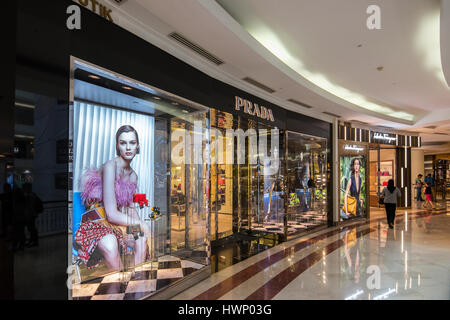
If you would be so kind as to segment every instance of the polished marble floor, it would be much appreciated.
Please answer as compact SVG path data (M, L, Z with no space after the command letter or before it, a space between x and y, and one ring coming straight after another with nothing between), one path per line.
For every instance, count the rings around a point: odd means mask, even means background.
M422 299L450 299L450 203L444 204L436 210L415 207L409 210L398 210L394 230L388 227L383 209L372 209L370 221L351 221L347 225L324 229L297 239L285 242L213 274L207 279L174 297L173 299L237 299L241 300L274 299L335 299L339 300Z

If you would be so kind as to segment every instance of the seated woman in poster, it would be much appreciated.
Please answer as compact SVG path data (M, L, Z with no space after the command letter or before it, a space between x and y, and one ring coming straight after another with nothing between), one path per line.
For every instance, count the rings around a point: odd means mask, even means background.
M148 234L148 225L141 220L133 206L133 197L137 189L137 175L131 167L130 164L136 154L139 154L139 141L138 134L133 127L126 125L119 128L116 134L116 149L117 157L108 161L98 170L92 169L85 172L80 180L83 189L82 196L83 203L88 210L83 214L81 224L75 235L75 242L79 246L78 253L82 261L89 269L98 266L103 259L109 271L122 269L121 253L127 251L126 228L132 220L133 225L137 225ZM145 261L147 250L146 237L140 237L134 242L135 266Z
M347 185L345 194L344 199L344 205L345 213L347 217L351 215L357 216L361 216L361 197L360 199L361 184L362 182L359 173L361 166L361 160L358 158L353 158L350 165L351 175ZM354 203L356 199L356 207ZM350 197L348 196L350 192Z

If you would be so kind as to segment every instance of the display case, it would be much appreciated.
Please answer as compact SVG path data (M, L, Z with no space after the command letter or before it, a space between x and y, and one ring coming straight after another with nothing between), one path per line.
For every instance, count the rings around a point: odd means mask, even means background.
M288 201L287 208L287 218L288 236L293 236L303 231L318 227L327 225L328 217L328 196L327 192L328 184L327 147L327 139L310 136L293 132L287 132L287 149L286 170L287 192Z
M208 269L210 244L210 208L209 201L210 169L209 162L204 160L204 154L209 147L209 109L194 103L73 57L73 71L70 118L70 135L73 142L73 162L69 163L73 184L68 196L72 204L69 214L72 222L69 232L72 236L70 246L73 267L76 271L76 283L71 291L71 299L83 298L86 283L116 282L125 288L125 294L133 293L140 281L146 281L147 285L140 297L150 296L197 273Z

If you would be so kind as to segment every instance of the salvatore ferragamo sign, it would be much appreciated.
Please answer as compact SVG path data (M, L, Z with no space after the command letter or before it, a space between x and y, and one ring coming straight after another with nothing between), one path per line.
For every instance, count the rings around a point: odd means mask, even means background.
M253 116L256 116L262 119L267 120L274 122L274 118L272 110L263 106L259 106L259 105L250 101L237 96L235 96L235 109L238 111L242 110L243 112Z

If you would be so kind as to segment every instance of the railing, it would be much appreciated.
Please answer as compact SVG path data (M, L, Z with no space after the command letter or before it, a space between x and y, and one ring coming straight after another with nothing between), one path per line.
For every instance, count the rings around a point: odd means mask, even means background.
M68 229L68 203L63 201L51 201L43 203L44 207L44 211L39 215L36 221L36 226L38 230L39 236L45 236L68 232L67 231Z

